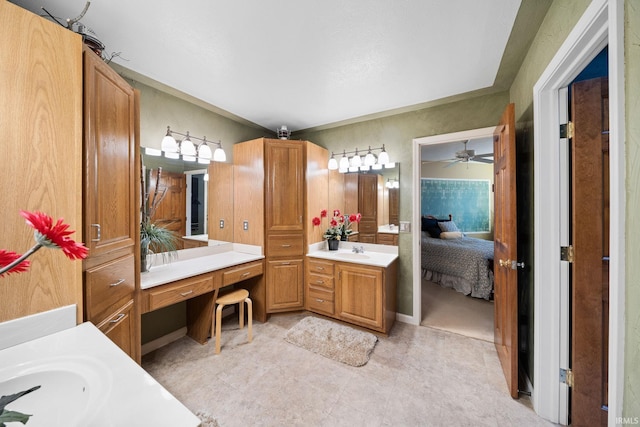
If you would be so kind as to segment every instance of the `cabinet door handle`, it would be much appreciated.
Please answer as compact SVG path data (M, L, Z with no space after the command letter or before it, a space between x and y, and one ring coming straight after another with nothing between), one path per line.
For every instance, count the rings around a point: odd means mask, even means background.
M113 283L112 283L108 286L112 287L115 287L125 282L125 279L119 279L117 282Z
M113 324L117 323L122 320L125 316L125 314L124 313L120 313L116 318L109 321L109 322Z
M101 228L100 224L95 223L90 225L93 227L96 227L97 229L97 237L93 239L90 240L94 242L99 242L101 239Z
M189 291L181 293L179 294L184 297L185 297L193 293L193 290L189 290Z
M245 277L251 274L251 272L246 272L242 274L241 277Z
M292 247L291 246L291 244L282 244L281 247L286 248Z

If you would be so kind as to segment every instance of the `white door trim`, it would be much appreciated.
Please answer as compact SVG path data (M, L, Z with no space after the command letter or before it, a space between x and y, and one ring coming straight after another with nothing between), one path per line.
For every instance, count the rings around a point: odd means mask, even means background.
M421 274L421 207L421 172L422 168L421 159L421 146L454 142L473 139L492 138L496 127L490 127L432 136L413 139L413 182L412 215L413 233L412 231L413 263L413 315L408 323L419 325L422 319L421 306L422 297L421 292L422 275Z
M623 25L623 2L604 0L593 0L543 73L534 87L534 223L535 231L534 256L536 261L534 267L535 306L534 325L534 386L532 401L535 411L541 416L554 422L561 422L560 417L565 409L560 408L562 386L558 380L562 347L561 338L568 336L568 331L561 331L561 317L567 308L561 306L560 232L560 198L561 166L558 145L559 139L559 90L567 86L604 46L609 45L610 137L611 184L610 271L609 415L609 423L613 424L615 417L622 413L624 329L624 207L624 96L622 39Z

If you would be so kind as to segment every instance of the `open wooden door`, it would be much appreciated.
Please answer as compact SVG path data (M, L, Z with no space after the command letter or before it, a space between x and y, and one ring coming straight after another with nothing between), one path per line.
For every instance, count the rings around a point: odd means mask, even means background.
M494 342L504 373L510 393L513 398L518 398L517 327L517 269L520 264L517 261L516 171L515 140L515 104L509 104L504 112L500 122L494 133L494 183L495 187L494 200L495 209L494 248Z
M571 424L578 426L607 425L608 352L609 280L609 162L608 78L597 78L572 84L572 121L575 129L571 146L572 216L571 244L574 250L574 254L571 266L571 370L573 374L573 384L571 390Z

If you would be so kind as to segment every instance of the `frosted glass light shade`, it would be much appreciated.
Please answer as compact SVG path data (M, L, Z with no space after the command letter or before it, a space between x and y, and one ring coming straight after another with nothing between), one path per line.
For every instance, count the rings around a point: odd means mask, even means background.
M226 154L220 145L219 147L214 150L213 156L213 160L217 162L225 162L226 160Z
M196 150L195 146L191 140L190 141L189 136L187 136L180 144L180 153L184 156L188 156L195 157L196 155Z
M211 148L206 144L208 143L204 142L198 147L198 155L199 159L203 159L210 160L212 157L212 153Z
M349 167L350 166L348 158L347 159L346 155L342 155L344 156L340 159L339 165L339 169L342 170L347 170Z
M161 143L161 150L167 153L177 153L178 151L178 146L176 141L171 134L167 134L163 139Z
M387 152L385 150L383 145L383 148L381 152L378 156L378 163L382 165L389 163L389 156Z

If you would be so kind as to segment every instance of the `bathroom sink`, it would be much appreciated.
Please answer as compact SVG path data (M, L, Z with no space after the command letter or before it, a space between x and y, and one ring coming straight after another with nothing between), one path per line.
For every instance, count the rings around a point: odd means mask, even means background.
M361 253L354 253L350 252L352 253L339 253L339 257L342 258L358 260L359 259L369 259L370 257L371 256Z
M80 357L67 357L63 359L42 359L37 361L24 363L0 369L0 396L11 395L40 385L40 388L29 393L8 404L6 409L32 415L27 423L29 427L64 425L67 426L83 426L92 425L91 420L98 416L103 405L105 393L108 393L111 387L111 379L108 366L98 360Z

